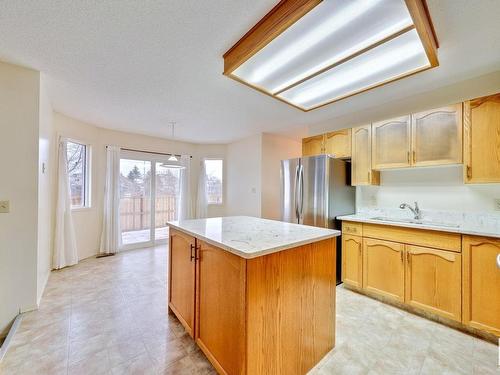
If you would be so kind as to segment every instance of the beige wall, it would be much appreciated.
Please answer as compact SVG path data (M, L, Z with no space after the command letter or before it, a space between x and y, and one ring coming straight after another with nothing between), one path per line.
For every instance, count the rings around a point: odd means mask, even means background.
M302 150L301 142L295 140L272 134L264 133L262 136L262 185L261 214L263 218L276 220L280 220L281 216L281 160L296 158L301 156Z
M261 217L261 169L262 147L262 136L258 134L230 144L227 147L227 207L226 212L227 216L242 215Z
M73 216L76 234L79 257L81 259L95 255L98 251L101 231L104 191L105 169L105 146L110 144L128 148L157 152L188 154L193 156L191 163L191 191L193 199L196 195L197 181L199 171L200 161L203 157L221 158L226 159L226 145L201 145L158 138L122 132L101 128L82 122L59 113L54 113L55 133L59 136L68 137L91 145L91 207L73 211ZM225 205L219 206L209 206L208 216L219 216L225 213Z
M1 131L0 162L0 200L10 200L10 214L0 214L0 336L4 335L11 322L19 312L30 310L36 307L37 297L37 224L38 196L37 179L39 103L40 74L35 71L0 62L0 127Z
M46 78L43 74L41 74L40 87L39 133L38 176L38 229L37 262L37 302L39 303L49 276L51 268L51 263L54 221L54 214L52 210L55 185L56 171L55 164L56 147L53 123L53 110L49 99Z
M229 144L227 153L228 187L227 215L246 215L279 220L281 215L280 208L280 188L281 184L280 173L280 160L301 156L301 142L276 134L263 133Z

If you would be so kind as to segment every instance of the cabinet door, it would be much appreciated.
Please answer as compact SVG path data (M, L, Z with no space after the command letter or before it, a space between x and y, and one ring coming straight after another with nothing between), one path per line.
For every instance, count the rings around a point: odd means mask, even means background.
M464 103L464 171L466 183L489 183L500 182L500 94L475 99Z
M415 307L420 308L453 320L461 321L461 254L453 252L438 250L422 247L406 245L406 285L405 302Z
M500 337L500 267L497 263L497 258L500 253L500 239L496 239L468 236L463 236L463 323L472 327L490 332Z
M363 288L367 290L381 295L387 298L403 302L404 300L404 245L399 243L373 239L363 239Z
M360 288L362 287L362 237L348 235L342 234L342 281L349 285Z
M377 170L381 169L398 168L410 166L410 116L400 117L372 124L373 130L372 168Z
M352 185L364 185L379 184L379 173L375 171L372 171L371 164L371 150L372 140L371 125L357 127L352 129L352 161L351 165L352 169Z
M195 239L181 232L170 229L169 270L169 306L190 335L193 337L194 333L195 309L195 261L194 257L195 247Z
M351 158L351 129L344 129L337 131L331 132L326 134L325 139L325 153L333 155L337 158Z
M417 166L421 166L451 164L457 164L462 163L462 103L456 105L425 111L412 115L412 165Z
M220 374L243 374L245 370L245 357L246 343L245 339L246 261L242 258L201 241L197 253L197 316L196 341L205 354L216 368Z
M310 156L319 155L324 153L324 140L325 136L323 135L320 135L316 136L310 137L302 139L302 156Z

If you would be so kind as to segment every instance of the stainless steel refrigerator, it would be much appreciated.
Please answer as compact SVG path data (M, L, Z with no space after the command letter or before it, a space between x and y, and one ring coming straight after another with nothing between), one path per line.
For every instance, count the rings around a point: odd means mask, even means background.
M340 229L340 222L336 220L337 216L355 213L355 187L351 187L351 175L350 162L327 155L320 155L286 160L281 161L281 220L283 221L328 228ZM337 284L341 279L341 238L337 237Z

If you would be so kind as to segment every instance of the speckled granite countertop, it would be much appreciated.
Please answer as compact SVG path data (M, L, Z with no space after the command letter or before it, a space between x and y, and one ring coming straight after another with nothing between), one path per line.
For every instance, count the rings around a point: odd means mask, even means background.
M245 216L231 216L214 218L185 220L168 222L169 226L218 247L244 258L249 259L296 247L334 237L339 236L341 231L257 218Z
M414 223L402 221L392 221L399 218L393 215L382 212L361 212L356 214L336 217L340 220L377 224L431 230L489 237L500 238L500 218L493 215L478 215L450 213L441 213L439 215L432 215L424 216L423 223ZM373 219L376 217L387 217L392 219L388 220ZM400 219L410 219L405 217Z

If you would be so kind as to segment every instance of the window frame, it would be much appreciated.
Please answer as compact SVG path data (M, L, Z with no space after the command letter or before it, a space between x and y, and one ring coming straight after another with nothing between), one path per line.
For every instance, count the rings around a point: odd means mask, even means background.
M87 210L92 208L92 203L91 196L92 198L91 189L91 164L92 146L91 144L77 139L71 138L63 138L67 145L68 143L72 143L84 146L85 148L85 153L83 173L84 173L83 194L84 200L83 205L77 206L73 206L71 203L71 211L78 211Z
M221 201L218 203L212 203L208 202L208 196L207 199L207 205L210 206L222 206L224 205L225 193L224 184L225 186L225 162L224 158L220 157L204 157L203 160L203 164L204 162L213 160L222 162L222 170L221 191ZM206 170L206 164L204 164L205 170L205 174L207 173ZM208 192L208 182L206 188L207 194Z

